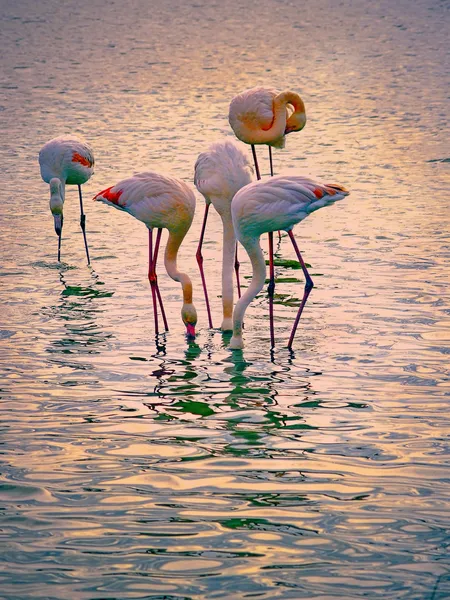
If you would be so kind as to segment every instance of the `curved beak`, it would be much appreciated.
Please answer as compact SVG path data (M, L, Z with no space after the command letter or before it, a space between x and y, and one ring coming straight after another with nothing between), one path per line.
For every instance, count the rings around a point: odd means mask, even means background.
M196 334L195 329L195 325L190 324L186 324L187 336L191 339L195 339Z
M63 222L63 216L61 215L54 215L54 225L56 234L60 237L61 237Z

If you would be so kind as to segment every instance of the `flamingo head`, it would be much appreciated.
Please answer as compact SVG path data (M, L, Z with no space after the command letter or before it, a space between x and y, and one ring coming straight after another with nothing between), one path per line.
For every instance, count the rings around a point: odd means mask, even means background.
M195 307L192 303L184 303L182 309L181 313L183 322L185 324L186 328L187 337L192 339L195 338L196 333L195 332L195 326L197 322L197 313Z
M288 120L285 131L285 134L302 130L306 124L306 116L305 112L294 112Z

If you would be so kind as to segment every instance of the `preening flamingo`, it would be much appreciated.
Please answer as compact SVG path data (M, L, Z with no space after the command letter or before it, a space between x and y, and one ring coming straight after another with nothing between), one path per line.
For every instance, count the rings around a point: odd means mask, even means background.
M245 312L250 303L264 286L266 271L265 261L260 245L260 236L267 231L269 235L269 262L270 268L269 301L271 345L274 346L273 303L274 288L273 231L280 230L287 231L306 279L304 293L287 346L291 348L297 326L313 284L292 232L294 225L306 218L310 213L345 197L349 192L338 184L324 184L305 177L297 176L276 176L263 181L258 181L248 185L236 193L231 206L232 218L236 236L248 253L253 269L253 274L250 286L236 304L233 315L233 336L230 342L230 349L243 349L242 329Z
M155 333L159 334L157 306L158 299L165 328L169 330L156 275L156 266L162 230L164 228L168 229L169 235L164 257L164 262L168 275L182 285L183 299L181 315L189 337L195 337L195 327L197 320L197 313L192 301L192 284L188 275L179 271L177 265L177 253L191 225L195 211L195 195L188 185L179 180L152 172L142 172L122 181L97 194L94 199L127 212L145 224L149 231L149 267L148 276L151 287L154 313ZM153 251L153 228L158 230Z
M286 134L303 129L306 123L305 107L301 98L297 93L287 90L281 92L272 88L256 87L240 93L232 99L229 109L229 122L237 138L246 143L251 145L256 171L257 179L261 178L256 154L255 145L260 144L265 144L269 146L270 171L273 176L273 167L271 147L284 148Z
M203 267L203 257L201 252L209 209L211 202L221 218L223 226L222 288L223 320L221 326L222 331L232 330L233 294L233 264L236 272L239 294L240 296L239 271L239 264L237 260L237 246L231 216L231 202L236 192L241 188L251 182L253 171L247 156L237 145L230 141L224 141L210 145L208 151L201 153L196 161L194 181L197 188L205 198L206 203L203 224L196 256L200 271L203 285L210 327L213 327Z
M53 139L46 143L39 152L39 160L42 179L50 185L50 208L54 218L55 230L58 236L58 261L60 261L61 251L61 243L63 223L63 206L65 198L65 185L78 185L80 208L80 224L83 234L88 265L90 260L85 228L86 218L83 208L81 185L88 181L93 174L94 160L93 151L87 143L76 138L62 136Z

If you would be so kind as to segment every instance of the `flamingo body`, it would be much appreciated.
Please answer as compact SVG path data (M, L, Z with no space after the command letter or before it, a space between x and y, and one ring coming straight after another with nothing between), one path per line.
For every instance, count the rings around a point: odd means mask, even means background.
M93 152L90 146L85 142L75 138L62 136L53 139L46 143L39 152L39 157L40 169L42 178L46 183L50 183L51 179L56 178L69 185L81 185L88 181L93 174L94 160Z
M196 162L194 181L197 188L204 197L208 206L211 202L221 218L223 226L222 290L223 318L221 330L232 330L233 291L233 269L235 262L235 250L236 244L231 215L231 201L238 190L251 182L253 170L246 154L234 143L229 140L212 144L207 151L200 154ZM205 295L207 299L206 287L205 286Z
M188 275L179 271L177 267L177 252L192 223L195 211L195 195L188 185L179 180L152 172L143 172L121 181L115 185L97 194L93 199L127 212L145 224L151 233L153 229L158 229L159 233L164 228L169 230L169 237L166 248L164 260L167 272L172 279L181 283L183 294L182 320L185 324L189 335L194 336L197 317L196 310L192 302L192 284ZM149 273L150 282L157 286L153 264L153 283ZM150 256L150 260L156 262L157 249L154 257Z
M250 184L238 191L233 200L231 210L233 223L237 239L241 242L249 255L253 270L253 276L249 288L236 305L233 315L233 335L229 348L238 349L243 347L242 332L242 324L246 309L252 300L262 290L266 277L266 265L259 241L260 236L267 232L270 236L273 231L284 230L288 232L293 243L310 287L299 310L299 318L312 284L293 238L292 228L314 211L344 198L349 192L338 184L324 184L306 177L281 175Z
M55 230L59 238L58 255L60 261L60 252L63 221L63 207L65 199L65 185L77 185L79 190L81 216L80 223L83 233L88 263L90 262L85 230L85 223L86 219L84 214L81 191L81 185L88 181L94 172L94 158L92 149L87 143L76 138L62 136L53 139L46 143L39 152L39 160L41 177L50 187L50 209L54 218Z

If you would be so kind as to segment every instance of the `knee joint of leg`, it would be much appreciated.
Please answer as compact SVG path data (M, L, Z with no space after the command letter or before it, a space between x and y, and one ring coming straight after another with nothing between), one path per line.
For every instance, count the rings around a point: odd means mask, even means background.
M314 283L312 279L308 279L306 282L305 286L305 290L307 291L311 291L313 288L314 287Z
M269 296L273 296L274 294L275 287L275 283L274 281L270 281L268 287L268 292Z

